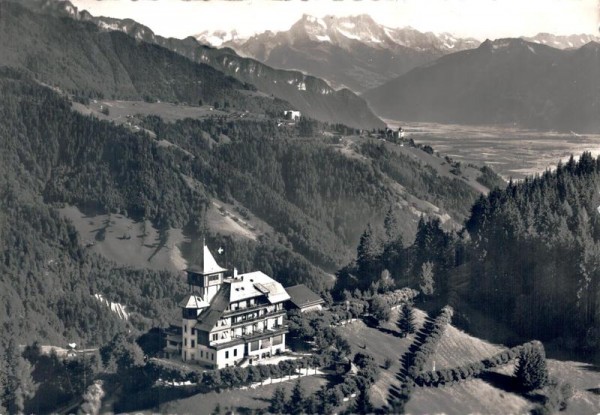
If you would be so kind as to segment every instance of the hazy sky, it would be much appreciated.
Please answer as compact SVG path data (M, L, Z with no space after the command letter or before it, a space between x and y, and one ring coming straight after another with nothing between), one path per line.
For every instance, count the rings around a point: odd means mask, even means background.
M331 15L343 16L368 13L378 22L390 27L411 26L421 31L448 32L464 37L468 36L480 39L532 35L542 32L561 34L599 34L600 18L600 0L359 0L290 0L286 1L264 0L214 1L150 0L71 0L79 9L88 9L92 14L123 18L129 17L148 26L158 35L182 38L208 30L236 30L243 36L267 30L286 30L305 13L320 17Z

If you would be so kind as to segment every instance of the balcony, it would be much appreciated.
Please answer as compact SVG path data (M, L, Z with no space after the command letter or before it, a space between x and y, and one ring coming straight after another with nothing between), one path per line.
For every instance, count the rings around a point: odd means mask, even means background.
M278 325L270 329L258 330L250 334L245 334L238 336L234 336L227 342L216 344L210 347L216 347L217 350L222 348L231 347L232 345L239 344L247 343L251 341L256 340L267 338L274 335L286 333L288 332L288 325Z
M266 310L266 308L272 305L269 303L261 303L250 306L247 306L242 308L238 308L235 310L226 310L224 313L224 317L232 317L249 312L253 312L261 309L265 309L266 314L277 312L283 310L283 305L281 305L279 310L269 311Z
M248 323L254 322L266 319L267 318L272 318L286 315L285 309L280 311L277 311L269 313L268 313L254 317L247 318L244 320L237 322L232 322L230 326L232 328L239 327L247 324Z
M265 337L265 335L271 335L276 334L280 332L287 332L288 326L286 325L278 325L268 329L256 330L249 334L243 334L239 336L233 336L232 339L239 339L250 340L259 337L257 338Z

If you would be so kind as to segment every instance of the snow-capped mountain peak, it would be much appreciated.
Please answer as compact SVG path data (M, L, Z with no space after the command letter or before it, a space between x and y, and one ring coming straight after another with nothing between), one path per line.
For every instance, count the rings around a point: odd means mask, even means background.
M581 47L592 41L600 42L600 37L589 34L558 35L549 34L548 33L539 33L532 37L523 37L525 40L559 49L573 49Z
M237 30L227 31L219 30L211 32L209 31L204 31L194 36L199 42L205 44L217 47L219 47L228 42L234 43L243 42L248 38L240 37Z
M480 42L475 39L466 39L458 38L448 33L435 34L430 32L424 33L410 27L398 28L387 27L379 24L366 14L351 16L338 17L330 15L318 17L305 14L286 32L275 33L268 31L249 38L264 43L263 49L269 50L269 40L280 39L273 44L280 44L284 41L293 43L306 41L317 42L327 42L345 49L351 49L356 41L373 48L382 49L394 49L398 47L403 47L421 51L433 50L439 52L451 52L478 47ZM241 38L235 30L233 31L217 31L213 32L205 31L195 36L200 42L217 47L226 46L237 48L249 40Z

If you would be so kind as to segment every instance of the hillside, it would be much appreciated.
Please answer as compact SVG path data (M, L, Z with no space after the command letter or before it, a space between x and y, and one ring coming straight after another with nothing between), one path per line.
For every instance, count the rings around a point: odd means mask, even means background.
M367 15L350 16L344 17L326 16L322 19L304 15L286 31L274 33L269 31L244 39L236 38L234 34L204 32L196 36L199 41L216 46L228 46L244 56L249 56L276 68L294 69L321 77L337 87L347 87L354 91L359 92L375 87L418 66L430 62L439 57L451 52L477 47L481 43L473 39L459 39L447 33L438 34L423 33L409 27L403 28L391 28L380 25Z
M454 415L469 413L479 413L503 415L507 413L527 413L537 406L539 397L535 395L525 395L512 388L510 381L514 368L514 361L495 371L496 376L484 376L455 384L437 387L416 387L405 408L405 413L418 414L444 413ZM368 387L368 395L376 413L390 413L388 399L392 390L400 384L397 378L401 365L400 361L414 340L416 336L401 337L395 324L387 322L378 328L368 326L360 319L336 328L339 335L348 341L352 353L365 353L375 358L376 382ZM275 384L266 381L264 385L254 388L232 388L230 393L220 393L212 392L195 394L179 399L166 398L153 409L178 413L187 413L202 405L213 409L219 404L220 408L242 412L267 408L277 386L283 386L288 397L295 383L294 379ZM566 414L594 413L600 404L600 397L595 393L600 376L593 366L573 362L548 359L549 375L570 383L574 389L574 395L568 402ZM431 369L433 363L439 369L443 367L452 367L488 358L506 348L499 345L494 345L471 336L449 325L425 370ZM306 396L315 393L320 386L331 390L336 376L333 371L325 371L326 375L311 375L300 379ZM345 394L341 405L330 410L337 412L352 408L357 395ZM422 327L427 314L416 309L417 327ZM398 318L397 311L392 311L391 322ZM353 373L345 374L344 379L355 378ZM392 366L385 368L385 363L389 359Z
M419 414L444 412L450 414L477 413L497 414L514 413L524 413L536 406L534 402L513 391L505 390L506 386L494 382L493 378L471 380L450 386L435 388L417 387L406 407L406 413ZM361 321L357 321L341 328L341 332L349 341L354 352L366 352L372 354L381 366L388 357L393 363L389 369L381 369L380 379L370 388L370 394L373 404L380 406L387 405L391 387L400 385L396 377L401 365L399 361L412 342L414 337L401 338L394 335L399 330L394 323L398 317L397 311L393 311L390 323L385 323L381 330L367 326ZM491 344L468 334L451 325L446 330L432 357L426 370L431 370L433 363L437 369L454 367L486 358L506 348L502 346ZM590 365L574 362L549 359L548 364L551 376L556 376L571 383L576 389L574 397L569 401L567 413L592 413L600 404L600 398L594 391L600 381L600 374ZM417 309L417 327L423 324L426 313ZM513 370L514 365L509 365L501 369L508 374Z
M58 3L32 0L26 5L43 14L33 13L31 20L42 19L47 20L44 26L55 24L59 26L50 30L66 33L84 28L95 33L92 38L110 38L118 57L127 63L132 55L142 60L124 68L134 81L141 71L146 77L148 68L161 67L162 62L148 62L148 52L165 54L171 59L185 60L182 56L200 65L194 65L200 68L212 67L232 78L222 77L231 80L236 79L244 85L244 89L257 89L268 96L287 102L279 102L268 109L280 112L284 109L296 109L306 116L326 122L341 123L358 128L382 128L385 124L373 114L363 99L347 89L336 91L321 79L295 71L287 71L274 69L254 59L242 58L229 48L217 49L203 45L191 36L185 39L165 38L154 34L151 29L130 19L117 19L93 16L85 10L80 12L66 1ZM230 98L225 94L215 96L201 95L193 98L188 95L180 95L187 89L198 92L210 88L220 89L220 83L214 81L204 83L199 89L197 82L189 81L175 97L158 95L150 89L145 92L152 98L196 104L199 99L211 104L217 102L238 108L265 107L262 99L250 106L240 101L240 97ZM85 51L84 56L69 57L86 62L91 59L92 63L87 70L94 70L94 64L105 59L102 55L111 58L112 51L98 46L100 57L95 52L95 45L69 44L69 53L81 52L82 45ZM157 78L158 83L167 85L178 79L176 74L166 73ZM119 72L121 66L118 61L115 68L98 68L101 79L113 71ZM49 61L62 54L52 50L46 52ZM139 45L136 50L121 51L122 46L132 44ZM119 94L120 98L131 99L133 95ZM47 33L39 33L40 38L48 38ZM24 27L20 27L21 32L30 34ZM25 65L29 69L36 72L37 68ZM22 21L24 16L19 16L15 21ZM114 94L104 92L106 98ZM171 63L176 67L182 63ZM123 37L123 32L131 37ZM77 88L85 89L83 84ZM195 67L189 60L188 65ZM15 51L20 45L15 44Z
M519 39L501 39L482 43L477 49L459 52L443 57L432 63L415 69L379 87L366 92L363 96L379 115L398 120L467 124L512 124L537 129L582 132L597 132L600 128L598 120L599 92L597 80L600 75L599 43L591 42L576 50L561 50Z
M24 69L35 76L41 82L81 96L133 99L159 100L197 104L201 100L207 102L227 102L234 107L254 107L258 111L279 111L288 106L269 97L260 97L252 93L256 88L229 77L205 64L194 63L177 54L158 46L138 41L120 32L104 32L92 24L50 14L39 14L13 2L3 0L0 4L0 33L2 38L11 40L0 45L0 55L3 65Z
M148 266L157 269L174 269L172 264L164 264L172 255L166 252L157 256L153 249L174 244L186 237L196 238L208 229L223 235L214 243L228 244L232 261L240 264L241 270L271 258L268 268L279 278L290 283L304 281L320 291L329 279L311 264L332 272L351 258L360 235L369 221L379 225L389 205L396 206L405 239L412 239L419 217L424 214L442 218L450 228L459 224L480 191L486 191L479 183L444 172L443 160L432 156L419 149L397 146L393 151L371 139L357 137L343 145L320 136L299 138L297 130L278 127L276 120L228 119L218 118L189 119L168 123L155 116L142 115L127 119L144 128L137 131L124 124L117 126L80 113L98 114L98 104L90 103L86 111L74 112L66 99L17 72L5 69L2 74L3 107L6 115L1 122L10 139L4 142L6 163L16 181L34 197L43 196L45 203L75 206L80 210L67 210L84 244L95 243L91 249L125 265ZM229 205L230 220L210 208L215 203ZM114 249L122 244L125 252L136 253L129 260ZM474 176L482 173L470 167L465 170ZM193 260L185 251L183 260ZM105 240L116 242L110 248Z

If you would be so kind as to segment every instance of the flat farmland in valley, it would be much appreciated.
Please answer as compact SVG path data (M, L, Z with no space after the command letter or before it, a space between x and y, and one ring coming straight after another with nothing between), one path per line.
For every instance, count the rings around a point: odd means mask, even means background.
M437 151L465 164L471 163L488 165L505 178L521 179L528 175L542 172L549 168L554 168L559 160L567 161L571 154L578 156L584 151L589 151L596 157L600 152L600 134L579 134L568 132L541 131L504 127L405 122L394 120L384 120L392 127L401 126L405 132L405 138L412 138L415 142L430 145Z

